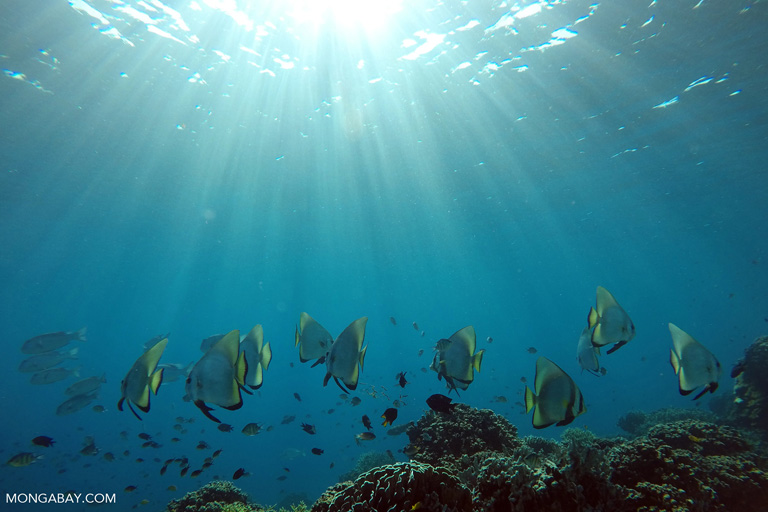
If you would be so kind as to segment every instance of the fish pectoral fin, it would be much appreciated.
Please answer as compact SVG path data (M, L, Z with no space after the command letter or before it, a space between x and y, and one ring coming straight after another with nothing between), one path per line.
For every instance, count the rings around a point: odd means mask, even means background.
M366 345L360 352L359 356L359 360L360 370L364 369L363 368L365 355L366 355L367 347Z
M526 414L530 412L534 408L536 404L536 396L530 388L526 386L525 391L525 400Z
M678 375L680 371L680 360L679 358L673 349L670 349L670 363L673 368L676 375Z
M472 355L472 365L473 367L476 371L480 372L483 355L485 351L485 349L481 349L481 350L477 352L473 357Z
M202 400L195 400L194 403L203 413L207 417L213 421L217 423L221 423L221 421L210 413L213 409L205 404Z
M597 312L594 307L591 307L589 312L588 315L588 325L589 329L592 329L599 321L599 316Z
M160 386L162 383L164 372L164 368L162 368L154 372L151 376L149 386L153 393L156 395Z

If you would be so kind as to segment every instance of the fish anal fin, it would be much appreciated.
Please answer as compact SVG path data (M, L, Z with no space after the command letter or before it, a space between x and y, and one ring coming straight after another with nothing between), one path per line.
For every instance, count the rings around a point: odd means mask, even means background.
M338 379L334 376L333 378L334 380L341 390L348 394L349 394L349 390L348 390L340 383ZM324 384L325 385L331 376L330 374L327 374L325 379ZM349 389L354 390L356 387L356 382L354 387L350 386Z
M606 354L610 354L614 352L623 346L629 341L627 340L621 340L606 352Z
M323 356L319 358L311 365L311 368L313 368L316 366L325 362L325 356ZM304 360L301 362L305 362L310 360Z
M138 420L142 421L142 419L136 412L131 405L131 403L129 399L127 402L129 408L134 415Z

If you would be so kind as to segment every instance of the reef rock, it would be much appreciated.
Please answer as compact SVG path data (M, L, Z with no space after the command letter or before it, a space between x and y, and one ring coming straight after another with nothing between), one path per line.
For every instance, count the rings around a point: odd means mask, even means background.
M415 462L394 464L379 467L362 474L353 482L338 484L328 489L312 507L311 512L329 512L406 511L416 509L426 511L472 511L472 499L470 490L466 488L452 471L446 468L436 468L426 464Z
M768 498L768 475L764 472L766 460L751 452L750 446L735 429L699 421L680 421L651 428L647 437L642 437L612 448L607 457L610 468L610 482L628 490L625 510L650 511L669 510L679 512L729 511L752 512L764 511Z
M167 512L260 512L265 510L257 506L248 504L248 496L229 481L213 481L197 490L189 493L180 499L171 501L167 506Z
M416 424L407 430L410 444L405 451L412 454L410 459L436 466L447 466L454 465L456 460L463 456L470 456L482 452L491 452L510 455L522 444L517 436L517 428L505 418L487 409L477 409L458 403L451 414L428 411L420 418Z
M757 339L747 348L744 358L738 363L734 373L737 373L734 386L734 403L730 410L731 421L742 427L761 430L768 435L768 370L768 335Z

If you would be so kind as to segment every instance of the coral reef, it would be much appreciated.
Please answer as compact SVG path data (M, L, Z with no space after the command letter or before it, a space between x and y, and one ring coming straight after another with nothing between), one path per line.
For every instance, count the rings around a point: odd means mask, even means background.
M698 420L716 423L717 419L716 415L710 412L697 409L665 408L653 412L631 411L620 417L617 424L620 428L635 437L647 435L650 429L656 425L669 423L684 420Z
M171 501L165 509L169 512L260 512L264 509L255 505L248 504L248 496L230 482L226 481L213 481L197 490L189 493L179 499Z
M446 468L435 468L427 464L411 462L394 464L375 468L361 475L354 482L338 484L327 490L313 506L311 512L322 512L353 511L357 512L374 511L407 511L416 507L420 510L429 511L466 511L472 509L472 498L470 490L466 488L455 474Z
M709 417L704 413L670 409L628 416L625 425L636 432L646 432L631 440L599 438L586 429L570 428L564 431L560 442L532 436L519 439L513 425L491 412L459 406L455 416L428 412L408 431L411 447L417 446L411 462L378 467L361 475L353 482L340 483L329 489L312 507L313 512L388 510L406 511L417 505L422 510L470 510L480 512L511 512L533 510L568 510L634 512L762 511L768 499L768 459L736 428L690 417Z
M734 388L734 402L729 411L731 421L740 426L747 428L763 430L764 435L768 436L768 371L768 336L757 338L746 350L744 358L736 365L739 372L736 376Z
M679 421L651 428L647 437L638 438L611 449L606 459L610 467L610 482L628 491L624 509L646 511L660 510L689 511L763 511L768 497L768 475L764 472L766 460L751 452L751 447L735 429L700 421Z
M410 453L411 460L427 463L436 466L452 466L458 458L482 452L494 452L508 455L521 445L517 432L517 428L505 418L487 409L476 409L463 404L457 404L451 415L428 410L415 425L406 430L411 444L404 451Z
M355 467L348 472L341 475L338 482L354 481L357 477L373 468L394 463L395 459L391 453L370 451L372 452L365 452L358 457Z

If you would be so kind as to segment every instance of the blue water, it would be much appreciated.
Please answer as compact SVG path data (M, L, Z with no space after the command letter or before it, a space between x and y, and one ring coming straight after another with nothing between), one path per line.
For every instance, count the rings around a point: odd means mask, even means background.
M203 2L138 2L9 0L0 11L0 277L3 431L0 458L29 450L45 457L27 468L0 467L0 492L116 492L120 511L147 499L153 509L241 466L252 474L236 483L258 503L276 503L292 492L303 492L311 502L368 450L391 450L400 461L407 438L386 435L378 417L398 397L404 402L395 425L421 417L429 394L448 391L428 368L436 341L471 323L486 356L473 384L455 400L502 413L526 436L535 432L519 401L540 354L552 359L576 380L589 410L572 424L602 435L618 435L617 419L631 409L707 406L710 395L695 403L679 394L669 360L668 321L677 324L713 351L725 369L717 395L731 392L728 371L752 340L768 331L767 126L765 3L661 0L650 2L407 2L397 13L349 16L317 3L238 2L229 14ZM197 361L202 338L235 329L245 332L260 322L275 354L263 387L236 412L216 410L236 431L225 434L186 401L182 381L164 384L142 422L116 408L122 379L150 337L172 333L161 363ZM107 374L98 400L108 411L54 415L70 381L34 387L18 369L23 341L42 332L77 329L89 327L77 361L83 376ZM309 313L335 336L354 319L368 315L366 359L355 407L341 401L334 382L323 388L324 368L300 364L292 341L301 310ZM602 359L604 378L580 372L574 353L598 284L608 288L632 317L638 334L626 347ZM194 449L201 439L224 452L198 479L179 478L177 464L160 477L162 460L188 455L194 471L211 452ZM374 419L376 440L358 447L354 442L363 413ZM179 443L170 443L176 416L195 419ZM92 458L78 454L85 436L94 435L101 452ZM247 438L238 431L253 421L275 428ZM30 438L45 434L56 439L54 448L32 447ZM150 433L163 447L141 449L140 432ZM407 370L408 387L396 388L395 374ZM552 427L535 434L558 438L563 429ZM317 425L315 437L301 431L300 422ZM289 448L306 454L291 461L281 455Z

